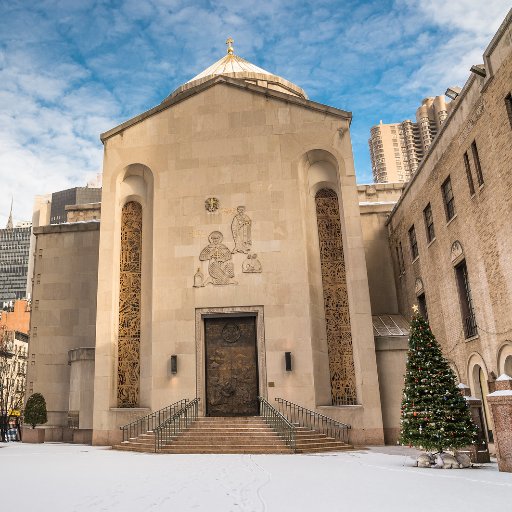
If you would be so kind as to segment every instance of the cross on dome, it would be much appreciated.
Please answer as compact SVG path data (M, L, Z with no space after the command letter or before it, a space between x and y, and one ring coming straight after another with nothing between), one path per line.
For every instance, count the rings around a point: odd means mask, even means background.
M234 41L230 36L226 41L227 49L227 53L228 55L232 55L234 54L234 50L233 45Z

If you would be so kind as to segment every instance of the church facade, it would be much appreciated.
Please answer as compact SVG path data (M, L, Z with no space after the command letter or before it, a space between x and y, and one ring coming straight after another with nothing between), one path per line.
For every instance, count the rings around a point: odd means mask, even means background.
M121 438L120 426L182 399L199 398L201 416L257 416L259 398L282 398L350 425L350 443L358 445L397 442L401 391L407 345L407 321L400 316L386 226L388 215L404 188L401 184L356 185L350 135L351 113L309 100L301 88L234 55L231 44L225 57L174 92L158 106L103 134L104 162L101 205L95 204L67 206L68 223L35 227L33 299L27 393L42 392L48 405L47 440L117 444Z
M349 130L351 113L310 101L300 88L243 60L229 47L227 56L170 95L159 106L101 135L105 148L99 257L94 390L93 443L110 444L118 434L118 427L146 409L155 410L183 398L199 397L202 414L224 416L258 414L258 395L273 401L278 396L311 408L327 406L331 417L352 425L355 442L383 442L383 431L363 240ZM285 353L290 352L292 371L286 371Z

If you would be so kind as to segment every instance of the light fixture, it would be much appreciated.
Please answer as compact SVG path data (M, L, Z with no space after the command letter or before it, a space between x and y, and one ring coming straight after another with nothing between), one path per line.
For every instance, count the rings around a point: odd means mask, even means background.
M291 352L285 352L285 370L288 371L292 371L292 367Z
M448 87L445 93L446 96L453 100L455 100L458 96L460 93L462 89L460 87L454 86L450 86L452 87Z
M170 362L170 371L172 375L177 374L177 355L171 355Z
M484 66L482 65L472 65L470 69L471 72L476 74L480 76L485 78L486 76L486 71Z

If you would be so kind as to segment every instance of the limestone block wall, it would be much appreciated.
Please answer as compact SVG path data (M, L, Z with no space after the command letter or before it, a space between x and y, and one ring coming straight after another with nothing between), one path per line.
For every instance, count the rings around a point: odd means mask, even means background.
M388 223L400 313L409 318L412 305L417 301L418 279L422 281L431 326L460 381L470 385L473 395L480 397L504 368L511 352L512 314L512 258L512 226L510 222L512 211L512 144L512 128L505 102L512 79L512 44L511 33L512 13L507 18L486 52L494 65L487 68L486 79L472 74L455 103L451 113L433 144L430 152L409 184L392 214ZM465 336L454 266L463 258L466 262L477 329L476 335L469 338ZM449 175L455 202L455 216L448 222L441 187ZM427 239L423 209L431 203L436 237L430 243ZM413 260L408 233L414 224L420 255ZM472 146L473 141L477 147L484 182L479 186ZM475 192L471 193L464 162L464 152L468 155ZM403 246L404 271L400 272L396 252L399 242ZM493 423L487 413L489 428Z
M310 407L329 403L329 381L318 245L314 214L314 193L320 186L329 185L338 193L342 218L358 398L361 404L353 409L335 408L339 419L350 414L359 439L382 440L382 427L365 260L349 132L349 113L266 90L223 77L161 107L103 135L105 150L102 202L102 219L99 274L94 426L94 443L108 443L118 426L115 383L119 279L119 227L122 205L129 200L139 200L143 207L142 293L141 368L141 393L139 406L154 410L182 398L191 398L199 394L197 375L202 369L198 359L202 322L196 322L197 312L210 309L232 311L234 307L252 308L263 317L266 372L262 394L272 401L277 395ZM234 253L232 257L237 285L193 287L197 267L208 277L208 264L198 260L212 230L223 233L223 243L232 248L231 222L241 204L252 221L252 249L262 264L262 273L244 274L241 267L247 255ZM310 165L329 161L330 176L311 179ZM295 370L286 373L284 366L284 351L292 351ZM169 358L177 354L180 369L175 376L169 373ZM216 198L220 206L212 213L205 208L205 200Z
M32 292L31 335L28 349L27 396L35 392L41 392L46 400L48 411L48 427L67 426L70 395L70 368L68 357L68 351L78 348L95 348L97 274L99 238L99 224L95 222L87 223L44 226L34 229L36 240L34 259L34 278Z

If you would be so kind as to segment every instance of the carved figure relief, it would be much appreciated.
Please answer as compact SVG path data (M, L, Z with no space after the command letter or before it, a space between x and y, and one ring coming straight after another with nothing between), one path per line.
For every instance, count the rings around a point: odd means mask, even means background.
M122 210L121 231L120 276L119 309L117 402L119 407L137 407L139 402L140 360L141 301L141 271L142 249L142 207L139 203L131 201L125 204Z
M257 254L248 254L246 260L242 264L242 272L247 273L262 273L262 266L260 262L257 257Z
M357 403L349 308L340 218L338 198L335 192L329 189L321 189L315 197L318 230L323 291L330 376L331 380L331 393L333 405L352 405Z
M205 208L208 212L213 213L218 210L220 204L219 199L214 197L211 197L205 200Z
M451 260L452 264L458 263L459 260L463 255L464 254L462 245L458 240L454 242L453 243L451 247Z
M233 318L206 318L204 323L205 331L206 366L206 399L207 415L214 416L252 415L258 414L258 388L255 317Z
M203 287L204 285L204 275L200 269L201 268L198 268L194 276L194 284L193 286L197 288L198 287Z
M221 285L238 284L233 280L234 276L234 266L232 260L232 252L222 243L223 239L223 234L219 231L214 231L208 236L209 244L201 252L199 256L199 261L209 261L208 270L210 276L203 284Z
M245 212L245 206L237 206L237 213L234 217L231 226L233 238L235 245L231 253L244 253L246 254L250 252L252 244L251 235L251 227L252 221Z

